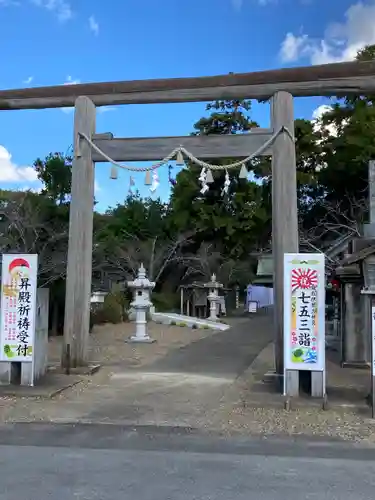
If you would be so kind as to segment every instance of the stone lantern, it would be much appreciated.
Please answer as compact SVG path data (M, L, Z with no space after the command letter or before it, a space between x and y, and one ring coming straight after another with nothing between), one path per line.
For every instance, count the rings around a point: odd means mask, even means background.
M208 298L207 296L210 306L210 313L208 319L213 321L217 321L218 319L217 313L218 305L220 302L219 289L223 288L223 284L216 282L216 276L214 273L211 277L211 281L205 284L204 287L209 289Z
M150 343L155 341L147 334L147 313L152 305L150 298L150 294L155 286L155 282L150 282L146 275L146 271L142 263L139 269L137 278L133 281L126 282L128 287L133 290L133 300L130 305L135 312L135 320L136 330L135 335L130 337L129 342Z
M105 298L108 294L107 292L99 290L92 292L91 298L90 300L91 304L103 304L105 300Z

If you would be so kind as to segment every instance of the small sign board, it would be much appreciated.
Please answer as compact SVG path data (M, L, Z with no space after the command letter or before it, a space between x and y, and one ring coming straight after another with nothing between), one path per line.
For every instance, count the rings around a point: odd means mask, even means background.
M257 307L258 305L256 301L249 301L248 304L248 312L251 313L256 313L257 311Z
M0 343L0 360L11 362L32 362L34 348L36 310L37 288L37 276L38 260L36 254L3 254L2 261L1 304Z
M285 370L325 371L325 277L324 254L319 253L315 254L284 254L284 364Z

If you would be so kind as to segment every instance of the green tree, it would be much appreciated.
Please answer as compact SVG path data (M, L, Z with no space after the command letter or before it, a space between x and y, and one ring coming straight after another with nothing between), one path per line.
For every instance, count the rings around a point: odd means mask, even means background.
M304 214L304 225L317 236L320 241L329 241L350 232L359 234L361 224L368 219L368 164L369 160L375 159L375 111L373 95L359 95L357 96L335 97L330 107L317 124L321 138L318 145L321 149L320 158L320 167L316 174L316 197ZM375 44L358 51L357 60L373 60L375 56Z
M172 191L171 200L171 220L176 231L198 230L196 240L196 249L204 242L218 242L222 245L224 254L237 258L241 258L248 254L252 246L257 243L258 229L265 226L268 216L262 205L263 189L255 182L238 178L238 172L229 171L231 182L228 193L224 196L223 189L225 170L214 172L214 182L209 185L209 191L202 195L200 191L201 187L198 179L201 168L189 163L188 168L180 172L177 177L177 182ZM258 125L250 117L251 101L217 101L208 105L209 116L201 118L194 126L193 135L232 134L245 132ZM229 157L214 162L224 165L235 161Z
M45 286L65 276L68 239L68 219L66 210L62 207L58 206L50 199L32 192L20 192L0 191L0 246L2 253L38 253L38 278L40 286Z
M43 160L39 158L36 159L33 165L37 173L38 179L43 183L44 187L42 193L48 196L53 200L58 202L61 204L70 201L71 185L71 180L72 158L71 156L55 152L57 153L51 153Z

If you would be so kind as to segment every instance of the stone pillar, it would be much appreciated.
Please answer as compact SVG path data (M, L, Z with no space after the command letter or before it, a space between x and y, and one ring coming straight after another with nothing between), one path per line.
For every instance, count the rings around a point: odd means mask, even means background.
M361 293L362 285L359 283L346 283L344 289L344 298L343 325L344 331L343 354L343 364L349 366L367 366L370 362L370 342L369 327L368 323L371 316L369 309L370 305L368 300L363 300Z

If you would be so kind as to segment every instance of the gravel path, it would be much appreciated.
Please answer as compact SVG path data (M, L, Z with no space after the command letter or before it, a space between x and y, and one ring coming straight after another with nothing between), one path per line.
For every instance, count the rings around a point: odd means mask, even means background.
M252 389L254 380L265 367L259 355L250 368L235 379L211 373L206 374L193 370L177 375L163 373L160 369L173 354L178 352L177 359L192 342L196 342L191 352L195 351L200 341L208 346L210 336L214 346L217 333L210 330L193 330L183 327L171 327L153 324L149 330L158 343L143 346L124 343L123 339L132 334L132 324L98 327L91 337L91 359L102 364L101 370L83 383L65 391L51 400L0 398L0 421L51 421L56 422L103 421L107 406L117 413L122 422L150 425L186 425L210 431L218 431L225 434L307 436L328 437L365 443L375 443L375 423L370 417L370 411L357 412L351 409L321 411L317 408L302 408L288 412L280 408L269 408L254 405ZM265 335L268 319L260 317L258 322L252 321L248 335ZM54 339L50 344L50 359L55 362L59 361L60 339ZM232 353L240 354L241 337L235 334L231 339L239 344L231 347ZM212 359L207 363L212 369L216 354L212 352ZM177 368L169 360L165 366ZM228 341L233 330L228 330ZM187 367L186 359L180 358ZM217 367L221 359L216 359ZM152 367L158 367L157 373ZM146 406L151 402L152 408ZM115 421L114 414L110 418Z
M89 355L89 359L94 363L99 363L102 367L120 365L124 368L138 368L153 362L165 356L169 351L174 350L209 336L213 335L214 331L207 329L192 329L185 327L171 326L152 323L148 323L148 331L150 335L157 342L150 344L138 344L126 343L125 340L134 334L135 327L133 323L124 323L113 325L109 324L96 326L93 332L90 336ZM50 340L49 345L49 353L48 358L51 363L60 363L62 337L55 337Z
M112 375L117 371L142 369L162 358L169 352L215 334L214 330L202 329L193 330L186 327L169 326L153 323L149 323L149 333L157 342L150 344L130 344L123 341L134 333L134 326L131 322L115 325L98 325L90 336L89 356L90 362L102 364L99 372L90 377L85 378L84 382L67 389L52 399L44 399L5 397L0 397L0 422L15 421L71 421L82 419L91 409L97 405L101 390L109 388ZM59 365L62 341L62 337L58 337L50 339L48 357L49 363Z

